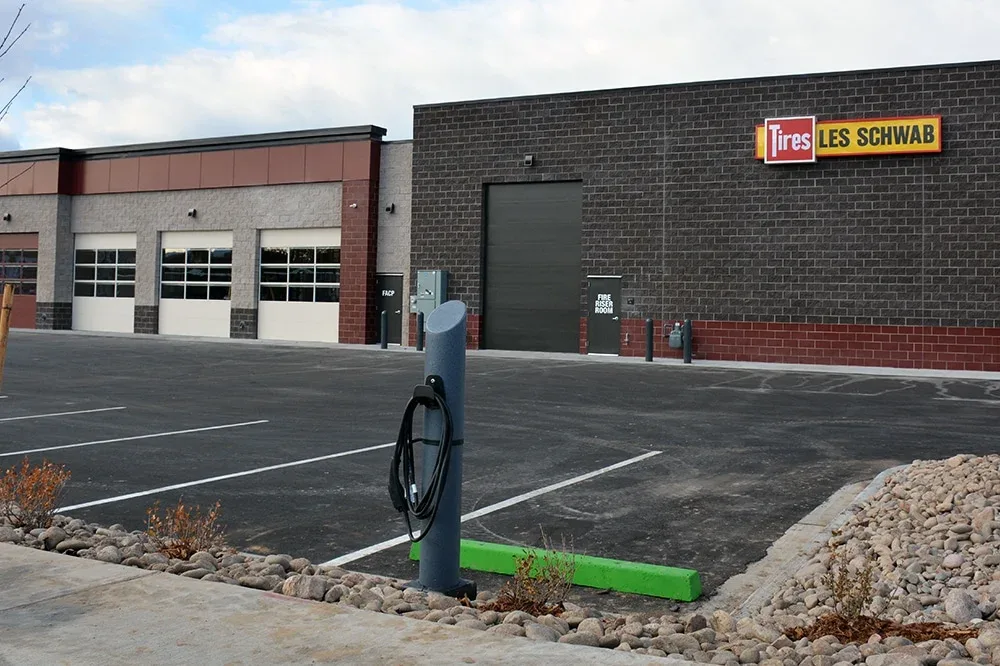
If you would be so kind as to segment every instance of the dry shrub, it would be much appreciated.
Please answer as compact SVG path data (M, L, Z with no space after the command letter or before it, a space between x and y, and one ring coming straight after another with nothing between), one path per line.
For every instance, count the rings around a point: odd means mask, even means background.
M46 460L40 465L32 466L26 456L20 466L15 466L6 470L0 480L0 516L14 527L22 527L27 530L51 527L54 513L70 475L69 471Z
M164 516L160 516L159 500L147 509L147 534L158 551L171 558L187 559L196 552L225 547L224 529L217 523L220 513L220 501L216 503L204 516L199 506L191 507L186 506L181 497L175 507L170 507L164 510Z
M857 572L852 570L840 550L835 550L831 555L828 573L824 576L823 584L831 590L836 603L835 607L847 620L852 620L862 616L865 610L871 604L874 595L873 586L874 563L867 559Z
M499 592L496 599L488 604L488 609L504 612L519 610L527 612L533 615L558 614L563 610L563 603L571 588L576 569L575 555L567 547L563 536L562 548L558 551L553 548L550 540L542 531L543 550L525 549L524 555L515 557L516 566L512 579L506 582Z
M955 639L962 642L978 636L978 628L962 629L939 622L901 623L865 613L874 598L873 576L875 564L866 558L862 566L852 568L841 551L835 550L831 556L828 573L823 577L823 582L832 592L835 602L835 612L819 616L810 626L793 628L787 631L785 635L796 641L806 637L813 641L824 636L833 636L843 643L864 642L875 633L885 638L895 636L904 637L915 643L931 640Z

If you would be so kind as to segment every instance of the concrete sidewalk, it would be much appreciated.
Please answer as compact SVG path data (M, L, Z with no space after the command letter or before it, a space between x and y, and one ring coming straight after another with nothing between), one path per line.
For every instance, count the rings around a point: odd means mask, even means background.
M348 663L355 664L452 664L641 665L679 666L688 662L608 650L503 636L326 603L309 601L220 583L213 583L0 543L0 666L45 664L100 665L148 663L165 664L227 665Z

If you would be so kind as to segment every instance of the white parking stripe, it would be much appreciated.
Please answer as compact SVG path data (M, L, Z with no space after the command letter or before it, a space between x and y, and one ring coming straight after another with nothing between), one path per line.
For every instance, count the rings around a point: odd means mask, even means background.
M0 422L4 422L24 420L35 419L58 417L112 411L123 410L127 408L123 406L115 407L63 412L13 417L0 418Z
M386 448L395 446L395 442L391 442L317 457L268 466L240 472L233 473L165 486L114 497L77 504L59 508L55 511L62 513L69 511L122 501L169 491L200 485L297 466L309 464Z
M17 451L0 453L0 457L17 456L49 451L123 442L203 432L241 427L268 423L266 419L253 421L181 430L109 439L91 441L71 444L46 447Z
M652 451L624 461L525 493L471 512L460 517L462 523L509 507L539 496L595 477L647 459L662 453L662 451ZM319 566L340 566L405 543L409 541L409 535L405 534L324 562ZM419 537L419 530L415 530L414 535Z

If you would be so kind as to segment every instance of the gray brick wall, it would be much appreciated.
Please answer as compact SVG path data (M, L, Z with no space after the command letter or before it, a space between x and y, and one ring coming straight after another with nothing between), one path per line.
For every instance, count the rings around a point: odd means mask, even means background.
M233 230L234 266L232 304L235 308L255 308L257 231L263 229L337 227L341 225L341 183L317 183L271 186L163 192L106 194L72 197L71 215L72 233L137 232L137 270L136 305L155 305L159 248L158 240L160 231ZM187 217L187 210L196 208L196 218Z
M999 326L1000 236L993 232L1000 209L1000 144L994 116L1000 97L1000 62L963 65L666 86L415 107L410 275L417 267L451 270L451 293L479 312L483 184L571 179L583 181L583 263L581 273L581 315L586 313L584 277L588 273L623 274L624 298L636 299L624 316L760 321L913 325ZM944 153L937 155L822 159L815 165L766 166L753 158L754 126L771 116L813 114L825 119L936 114L943 114ZM536 167L522 167L522 156L534 154Z
M409 325L408 308L410 254L412 141L382 143L380 166L377 271L387 273L403 273L404 309L402 339L407 340ZM385 210L391 205L395 205L392 213Z

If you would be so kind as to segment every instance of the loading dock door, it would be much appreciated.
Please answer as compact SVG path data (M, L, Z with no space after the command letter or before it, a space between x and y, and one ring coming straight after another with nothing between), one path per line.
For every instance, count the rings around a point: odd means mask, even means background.
M587 348L589 354L609 354L618 355L620 350L621 312L620 313L621 278L616 276L588 276L588 300L589 308L587 332Z
M487 348L578 353L580 320L582 189L579 182L489 185L486 194L485 264L484 268L482 346Z
M380 319L382 310L387 312L387 344L401 344L402 338L403 278L402 274L377 274L376 279L376 307L379 336L381 335L381 326Z

